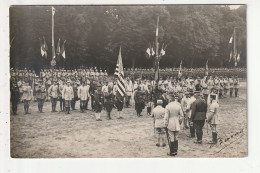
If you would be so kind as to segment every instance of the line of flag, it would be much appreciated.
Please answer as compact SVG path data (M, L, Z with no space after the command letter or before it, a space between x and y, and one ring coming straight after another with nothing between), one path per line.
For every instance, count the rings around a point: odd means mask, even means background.
M61 55L64 59L66 59L65 48L65 46L64 46L66 42L66 39L63 43L61 47L60 45L60 38L57 45L56 54L55 58L57 58L57 61ZM41 45L40 49L41 53L41 55L45 57L47 60L47 55L48 47L44 36L43 35L43 39L41 39L39 38Z
M235 37L234 39L234 35L233 33L229 41L230 52L229 57L229 62L231 62L233 60L235 66L237 66L238 62L239 64L240 59L241 51L240 51L235 48L233 48L232 44L236 44L234 42Z

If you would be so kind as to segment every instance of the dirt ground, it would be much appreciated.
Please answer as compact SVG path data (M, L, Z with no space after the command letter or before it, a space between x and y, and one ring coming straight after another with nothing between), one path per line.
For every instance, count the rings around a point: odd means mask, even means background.
M105 111L102 111L101 117L103 121L95 121L94 113L90 111L80 114L78 102L76 106L77 110L73 111L68 116L63 112L51 113L51 109L50 102L46 102L44 106L44 113L40 115L37 111L37 103L33 102L30 107L31 114L27 115L23 115L23 105L19 103L18 110L18 115L10 115L11 127L11 157L18 158L148 158L167 157L168 147L155 147L156 139L154 136L153 123L153 119L146 115L146 109L144 109L142 117L138 118L133 107L123 109L123 113L124 119L116 119L116 110L111 111L113 120L106 120ZM211 140L211 133L209 127L207 135L207 125L204 126L203 145L193 143L194 139L188 138L189 130L181 130L179 138L179 148L178 157L188 158L193 157L247 157L247 107L246 82L240 84L239 97L221 99L219 114L220 124L217 128L219 136L222 140L215 145L206 144Z

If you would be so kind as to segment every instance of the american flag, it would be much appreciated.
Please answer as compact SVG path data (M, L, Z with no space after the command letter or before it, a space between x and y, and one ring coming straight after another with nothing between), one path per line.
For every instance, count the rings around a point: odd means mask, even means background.
M119 54L116 67L115 72L115 76L117 76L117 93L118 91L121 96L125 96L125 86L124 77L123 66L121 52L121 48L120 46Z

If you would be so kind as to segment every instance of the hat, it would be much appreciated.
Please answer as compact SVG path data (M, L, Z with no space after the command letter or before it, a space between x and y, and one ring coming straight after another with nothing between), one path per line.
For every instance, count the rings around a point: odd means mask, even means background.
M157 100L157 105L162 105L163 103L163 101L161 100Z

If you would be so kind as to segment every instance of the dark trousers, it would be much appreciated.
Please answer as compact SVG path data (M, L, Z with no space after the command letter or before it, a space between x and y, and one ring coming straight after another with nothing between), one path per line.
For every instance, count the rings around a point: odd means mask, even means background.
M91 106L93 110L94 108L94 97L95 96L91 95Z
M60 110L64 110L65 106L65 101L66 100L62 99L62 97L59 98L60 104Z
M230 88L230 97L232 97L233 92L233 88Z
M88 108L89 97L86 101L85 107L86 111Z
M235 88L235 97L239 96L238 95L238 88Z
M131 96L126 96L126 106L129 107Z
M17 101L18 100L13 100L11 101L12 105L12 111L15 115L17 111L17 107L19 100Z
M71 104L72 110L75 110L76 99L74 97L71 101Z
M80 100L80 108L82 111L86 109L86 100Z
M202 129L205 123L205 120L195 120L193 121L195 132L196 130L197 141L202 141L203 132Z

